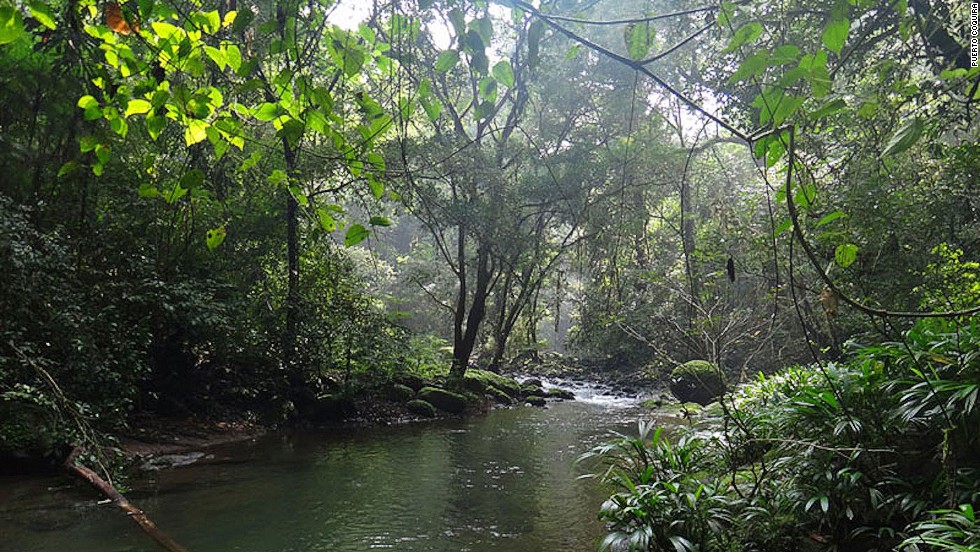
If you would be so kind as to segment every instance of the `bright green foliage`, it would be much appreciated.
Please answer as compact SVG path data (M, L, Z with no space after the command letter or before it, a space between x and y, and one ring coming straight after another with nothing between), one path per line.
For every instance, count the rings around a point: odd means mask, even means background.
M644 428L639 439L623 437L588 454L604 459L604 478L618 489L602 510L602 517L612 524L606 543L637 550L787 550L800 535L813 534L844 549L967 550L976 545L980 532L971 505L980 490L978 483L980 437L974 429L980 421L977 401L980 385L980 320L975 318L959 325L940 319L920 322L897 342L857 348L845 363L791 369L740 388L704 421L702 430L677 430L681 436L674 441ZM942 509L948 503L963 505L956 509Z

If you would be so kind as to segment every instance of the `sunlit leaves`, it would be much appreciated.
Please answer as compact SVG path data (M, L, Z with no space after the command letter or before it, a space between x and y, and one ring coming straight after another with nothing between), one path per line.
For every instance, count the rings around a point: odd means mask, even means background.
M0 44L5 44L10 43L16 40L24 34L24 26L23 19L19 10L12 5L2 5L0 8Z
M353 224L348 229L345 235L344 242L346 247L351 247L361 242L369 236L369 232L362 224Z
M185 134L185 141L188 146L195 144L204 140L207 138L207 133L208 123L204 121L196 119L189 119L186 121Z
M856 261L859 246L849 243L840 245L835 250L835 261L841 268L846 268Z
M830 223L841 218L847 217L844 212L838 210L828 214L823 217L816 223L816 228Z
M265 102L256 109L253 115L258 121L271 121L279 116L280 113L278 104L267 102Z
M227 233L224 226L221 226L207 231L206 238L206 246L211 251L215 250L222 244L226 237Z
M128 102L123 116L128 117L135 114L144 114L150 112L153 107L150 101L143 99L133 99Z
M825 27L822 37L823 44L830 50L839 55L848 35L850 28L850 21L845 17L841 16L840 18L832 19Z
M56 27L54 16L50 8L45 2L38 0L33 0L28 3L28 5L32 16L40 23L49 29L54 30Z

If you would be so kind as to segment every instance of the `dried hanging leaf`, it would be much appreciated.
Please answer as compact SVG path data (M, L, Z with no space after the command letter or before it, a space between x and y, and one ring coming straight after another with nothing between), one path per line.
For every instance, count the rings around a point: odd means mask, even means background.
M838 311L838 297L835 291L828 287L826 285L820 294L820 298L826 317L830 320L834 319L837 315Z
M111 2L106 5L105 12L105 22L108 27L115 32L122 35L128 35L139 31L139 26L135 21L131 24L126 18L120 5L115 2Z

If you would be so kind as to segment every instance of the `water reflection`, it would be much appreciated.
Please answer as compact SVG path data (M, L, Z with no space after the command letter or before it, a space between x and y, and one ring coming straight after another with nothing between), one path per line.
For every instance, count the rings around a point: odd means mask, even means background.
M361 551L379 549L414 551L540 551L593 550L602 529L595 516L604 495L591 480L580 480L572 462L580 454L607 437L609 430L632 431L640 411L623 403L597 400L556 403L546 409L522 408L499 410L480 418L336 433L277 435L213 451L210 463L154 473L148 480L136 482L131 497L180 542L193 551ZM98 507L80 490L46 491L49 481L33 479L15 483L0 481L0 496L19 490L21 503L0 507L0 533L11 550L133 551L154 549L131 523L109 507Z

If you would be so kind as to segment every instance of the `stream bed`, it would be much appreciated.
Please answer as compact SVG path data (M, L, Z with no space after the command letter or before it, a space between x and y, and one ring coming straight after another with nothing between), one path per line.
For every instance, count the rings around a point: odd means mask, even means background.
M631 400L598 395L592 388L576 388L578 400L548 404L548 408L514 407L471 418L327 432L275 433L252 441L208 449L206 457L194 465L148 473L133 482L127 496L164 530L192 552L255 551L471 551L593 551L604 530L596 514L606 494L593 479L579 479L583 469L573 463L580 454L608 438L611 430L634 434L638 417L650 417ZM91 491L62 477L0 477L0 550L98 552L157 550L153 542L112 505L99 504Z

